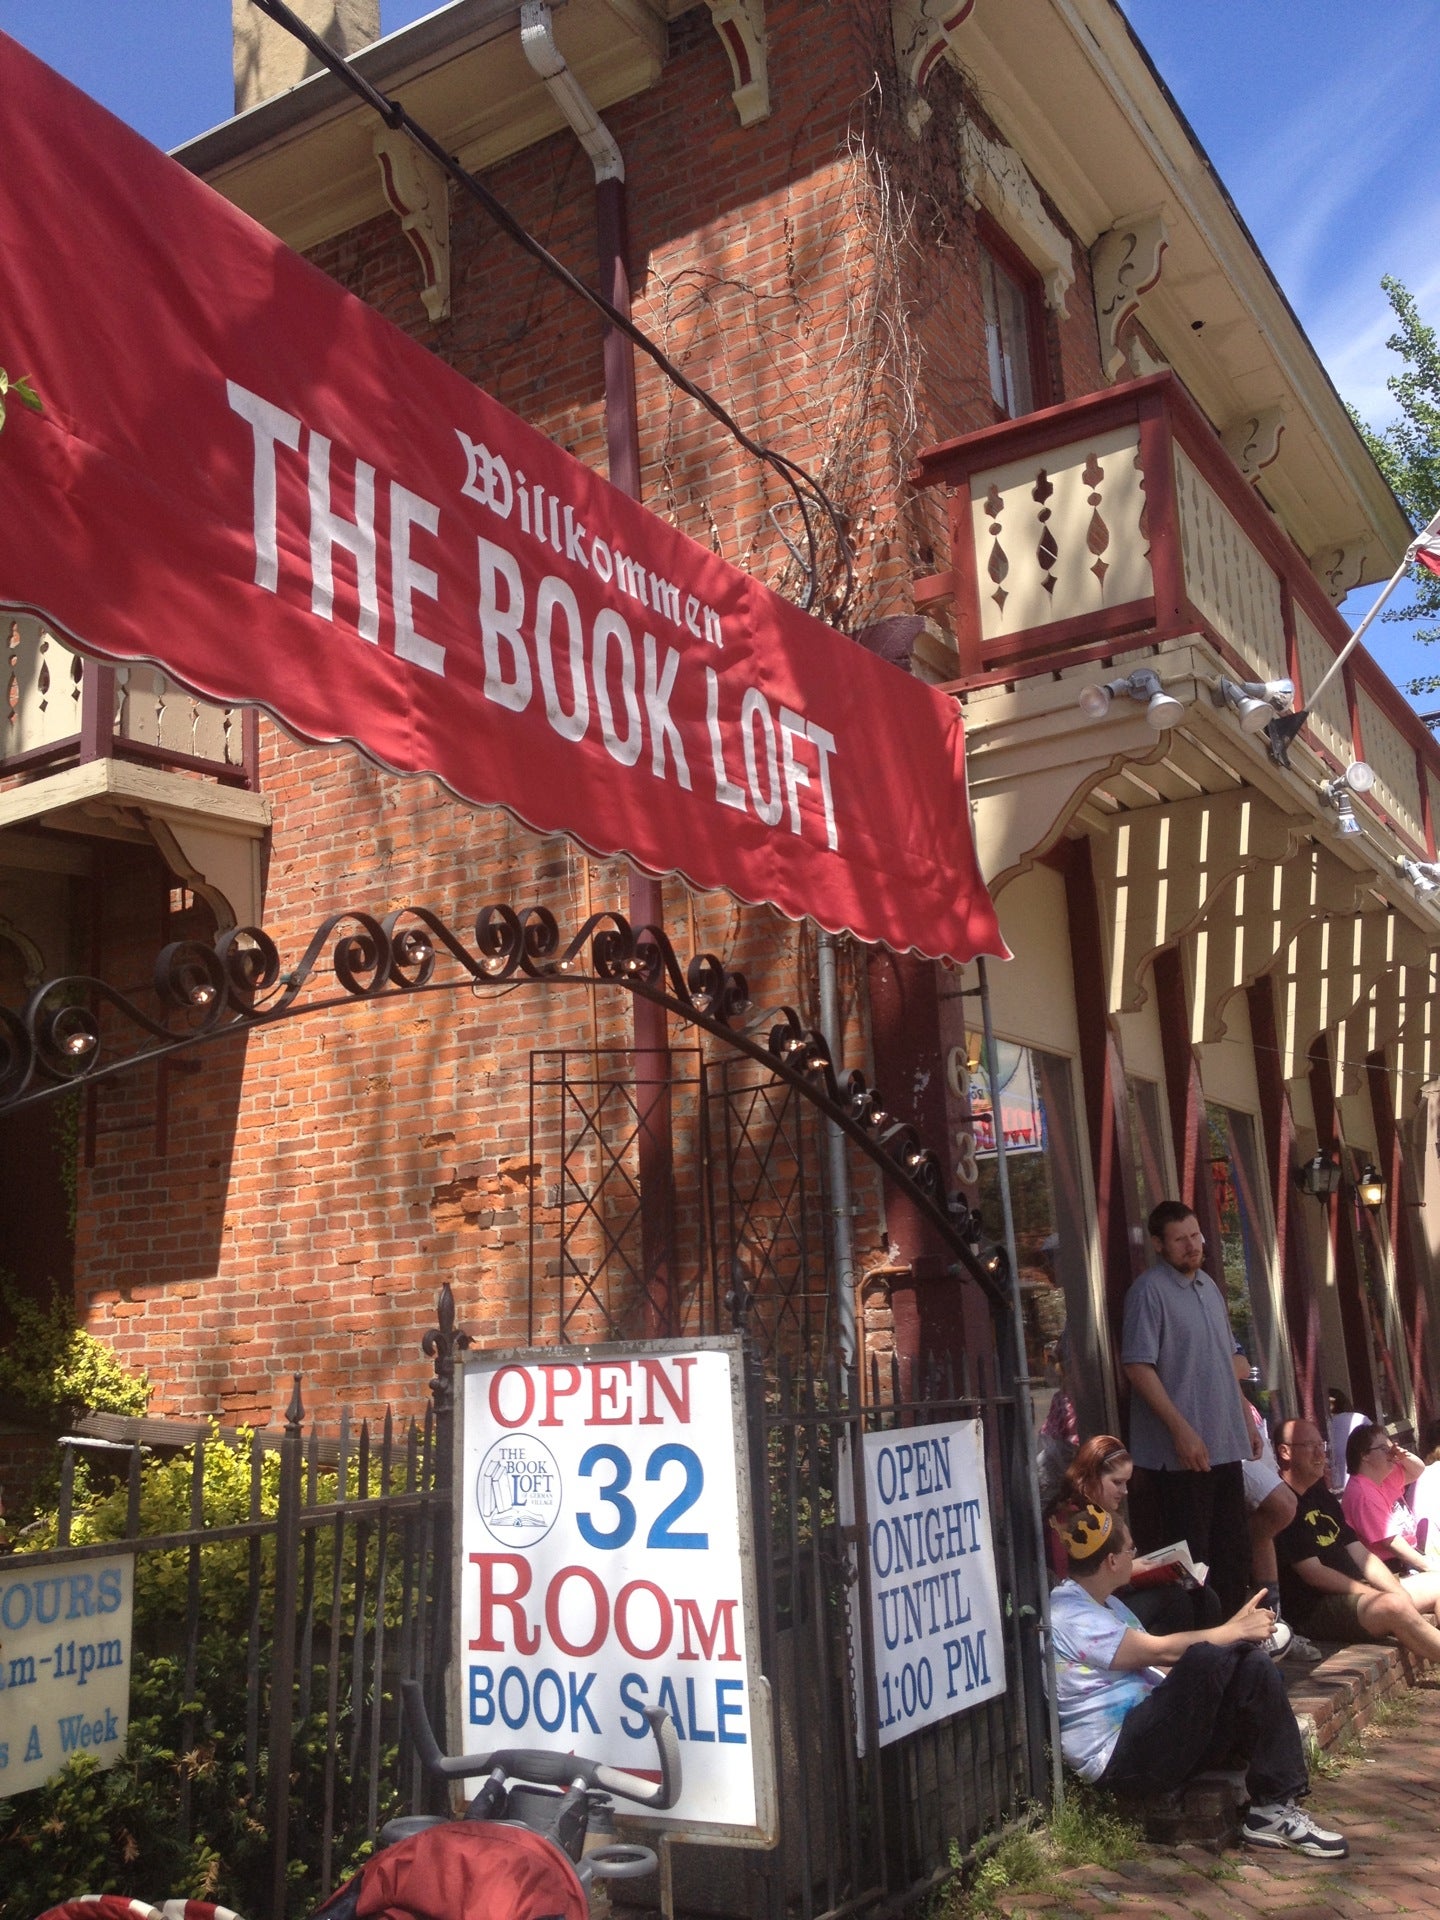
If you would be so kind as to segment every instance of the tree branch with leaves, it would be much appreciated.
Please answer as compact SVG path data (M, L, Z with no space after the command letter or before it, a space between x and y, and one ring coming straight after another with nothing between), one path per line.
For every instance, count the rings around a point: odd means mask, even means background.
M28 375L10 377L4 368L0 368L0 432L5 426L8 399L12 396L33 412L43 412L43 404L31 383Z
M1396 317L1397 328L1385 345L1402 359L1403 370L1387 379L1387 388L1400 409L1400 418L1382 430L1372 429L1350 411L1372 455L1417 533L1440 512L1440 343L1435 328L1424 321L1414 297L1399 279L1387 275L1381 282ZM1415 635L1426 644L1440 640L1440 579L1417 563L1410 572L1415 596L1408 606L1386 610L1384 620L1433 622ZM1440 690L1440 672L1408 681L1406 691L1416 694Z

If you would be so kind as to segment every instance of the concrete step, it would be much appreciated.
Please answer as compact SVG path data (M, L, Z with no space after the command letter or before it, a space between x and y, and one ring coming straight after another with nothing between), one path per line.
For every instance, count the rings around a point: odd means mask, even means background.
M1429 1665L1392 1644L1362 1643L1335 1647L1327 1645L1326 1658L1316 1666L1303 1667L1291 1660L1282 1666L1288 1694L1308 1751L1320 1752L1356 1736L1369 1722L1379 1701L1392 1694L1405 1691L1430 1669Z

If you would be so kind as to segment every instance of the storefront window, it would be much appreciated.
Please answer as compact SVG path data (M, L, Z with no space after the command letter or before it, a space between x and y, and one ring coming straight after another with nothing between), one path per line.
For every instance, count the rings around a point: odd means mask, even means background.
M1221 1249L1207 1248L1207 1269L1225 1291L1233 1333L1267 1388L1282 1384L1277 1326L1271 1298L1271 1224L1263 1193L1255 1116L1213 1103L1206 1103L1215 1212L1221 1235Z
M1015 1228L1028 1371L1072 1397L1080 1437L1103 1430L1111 1418L1091 1289L1088 1250L1088 1211L1083 1187L1071 1065L1064 1057L1002 1041L999 1045L999 1119L1004 1128ZM969 1127L973 1133L977 1199L988 1234L999 1240L1002 1224L995 1144L995 1112L979 1036L968 1035ZM1044 1414L1049 1396L1041 1395L1037 1413ZM952 1073L950 1087L953 1099L958 1081Z
M1160 1087L1153 1081L1131 1078L1127 1084L1132 1139L1134 1143L1140 1222L1143 1228L1155 1207L1174 1193L1165 1150ZM1148 1235L1145 1241L1147 1265L1149 1258Z

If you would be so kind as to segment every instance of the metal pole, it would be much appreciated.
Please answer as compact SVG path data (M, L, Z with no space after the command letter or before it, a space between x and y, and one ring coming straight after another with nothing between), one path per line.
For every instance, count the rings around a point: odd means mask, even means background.
M1001 1108L998 1054L993 1027L986 957L977 957L986 1069L990 1090L997 1177L1001 1203L1004 1244L1009 1269L1013 1337L1016 1356L1015 1399L1024 1450L1044 1656L1047 1664L1051 1657L1051 1631L1046 1550L1036 1451L1033 1443L1034 1425L1018 1277L1018 1260L1013 1209ZM1051 1756L1052 1801L1058 1809L1064 1802L1063 1772L1053 1671L1043 1675Z
M858 1368L852 1202L845 1138L840 1128L827 1118L825 1132L835 1273L835 1290L837 1313L837 1342L841 1368ZM824 930L819 934L818 973L821 1029L830 1050L832 1065L839 1060L839 1022L836 937Z
M294 1692L302 1482L303 1412L300 1374L296 1373L280 1445L280 1478L275 1531L275 1557L267 1792L271 1872L270 1905L271 1920L285 1920L289 1892L288 1861L291 1768L294 1733Z

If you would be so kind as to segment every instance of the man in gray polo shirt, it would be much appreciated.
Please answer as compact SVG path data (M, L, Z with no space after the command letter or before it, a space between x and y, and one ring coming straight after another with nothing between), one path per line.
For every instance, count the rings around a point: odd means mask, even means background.
M1234 1343L1224 1296L1202 1268L1205 1242L1194 1213L1180 1201L1163 1201L1152 1211L1148 1225L1158 1260L1132 1283L1124 1306L1122 1363L1131 1388L1130 1449L1136 1468L1130 1493L1131 1524L1143 1552L1186 1539L1193 1558L1209 1563L1209 1581L1227 1617L1252 1597L1252 1571L1242 1465L1260 1439L1248 1416L1233 1367Z

